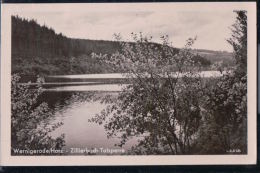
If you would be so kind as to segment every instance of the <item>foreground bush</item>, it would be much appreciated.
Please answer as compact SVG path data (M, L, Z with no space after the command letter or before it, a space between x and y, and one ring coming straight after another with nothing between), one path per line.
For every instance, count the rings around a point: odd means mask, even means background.
M61 149L64 145L64 135L61 136L55 139L49 136L49 133L61 125L61 123L54 124L50 124L50 119L53 115L53 113L48 107L47 103L38 103L37 97L42 93L41 84L41 79L38 80L38 85L36 89L29 89L29 85L23 84L18 84L20 77L16 74L12 75L11 88L11 143L12 155L14 149L26 150L53 149Z

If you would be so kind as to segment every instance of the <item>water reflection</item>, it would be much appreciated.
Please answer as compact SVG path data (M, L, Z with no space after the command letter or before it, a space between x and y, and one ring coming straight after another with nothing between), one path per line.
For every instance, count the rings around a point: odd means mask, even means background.
M54 124L58 122L63 122L63 125L58 128L49 135L56 137L60 136L61 134L65 134L65 142L66 146L64 148L69 151L72 148L103 148L114 149L121 148L114 145L120 142L120 138L112 138L108 139L103 125L100 125L89 121L94 115L100 113L100 111L108 105L105 103L101 103L101 98L108 94L117 96L117 92L75 92L67 92L45 91L41 97L41 99L48 103L54 112L54 116L52 122ZM122 148L127 151L129 149L137 142L137 139L132 139Z

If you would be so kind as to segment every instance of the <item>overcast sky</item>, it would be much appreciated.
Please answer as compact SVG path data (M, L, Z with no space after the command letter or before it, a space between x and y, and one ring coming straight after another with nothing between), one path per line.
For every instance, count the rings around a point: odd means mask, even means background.
M113 35L115 33L120 33L125 40L129 40L132 32L136 33L141 32L148 36L152 36L154 42L160 42L160 36L165 35L169 35L170 40L175 47L183 47L187 38L197 36L197 40L194 45L194 48L232 51L232 47L225 40L231 36L230 26L235 22L235 13L231 10L215 11L212 9L205 11L183 11L147 9L143 8L138 10L132 9L118 10L106 10L104 11L96 10L92 9L93 10L75 11L58 10L54 11L21 11L14 13L29 19L36 19L39 24L51 27L58 33L60 32L69 37L102 40L114 40Z

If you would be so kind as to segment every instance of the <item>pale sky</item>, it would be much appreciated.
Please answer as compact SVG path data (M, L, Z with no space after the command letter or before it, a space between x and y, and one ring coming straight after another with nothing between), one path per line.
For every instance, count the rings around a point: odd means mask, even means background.
M87 10L87 9L78 11L72 10L40 10L34 10L30 11L20 10L14 13L22 17L29 19L36 19L38 23L42 25L44 24L54 29L56 33L62 33L68 37L76 38L102 40L114 40L113 35L115 33L120 33L124 40L131 40L130 37L132 32L137 33L141 32L147 36L152 36L154 42L160 42L160 36L168 35L174 47L183 47L188 38L197 36L197 40L192 48L208 49L211 50L221 50L232 51L232 48L226 41L231 35L230 27L235 21L236 14L231 10L214 10L214 8L209 10L175 10L164 10L156 8L139 8L137 9L133 8L117 10L113 9L103 10L91 8L91 10Z

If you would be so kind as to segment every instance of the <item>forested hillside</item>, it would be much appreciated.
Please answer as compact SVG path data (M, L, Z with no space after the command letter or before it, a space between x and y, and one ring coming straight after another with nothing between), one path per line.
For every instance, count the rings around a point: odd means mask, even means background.
M46 26L40 26L37 21L24 19L17 16L12 16L12 73L29 74L34 75L72 74L95 73L103 73L120 72L120 70L115 71L106 64L102 63L98 60L91 57L91 53L112 54L120 50L120 43L115 41L92 40L84 39L77 39L69 38L60 33L58 35L53 29ZM207 54L200 55L198 52L195 61L199 62L205 67L209 67L213 61L212 62ZM156 43L152 43L159 47L161 46ZM179 49L173 48L177 53Z
M60 34L55 33L53 29L46 26L41 26L34 20L28 20L20 18L17 16L12 16L12 73L18 72L24 74L67 74L90 73L102 73L111 72L111 69L105 65L101 64L90 56L91 52L111 54L120 48L118 42L108 41L98 41L90 40L72 39Z
M217 51L201 49L195 49L195 53L196 52L202 57L203 57L208 60L212 62L210 63L213 63L221 61L223 62L223 67L232 66L234 66L235 62L233 57L233 53L228 52L224 51Z

